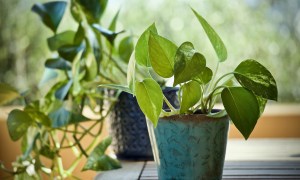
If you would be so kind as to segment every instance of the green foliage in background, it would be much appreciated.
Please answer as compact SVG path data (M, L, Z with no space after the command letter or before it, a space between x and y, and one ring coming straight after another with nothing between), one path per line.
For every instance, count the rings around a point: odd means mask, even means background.
M50 30L51 34L46 41L49 49L52 53L51 59L46 57L44 74L37 88L42 95L36 95L38 98L28 97L35 92L30 90L22 94L8 84L0 83L0 106L15 99L19 98L25 108L12 110L8 115L7 126L10 136L13 141L21 140L22 146L22 154L13 165L14 170L8 170L0 163L1 169L13 175L15 179L40 179L44 173L51 179L78 178L72 173L84 156L86 159L86 163L82 170L102 171L120 168L120 163L116 160L105 154L108 147L111 143L111 138L99 139L103 129L103 123L113 107L116 97L108 97L103 90L94 87L100 83L126 83L126 69L129 58L133 50L132 36L124 31L116 31L119 10L115 15L110 17L111 22L108 27L102 25L101 20L106 8L107 0L93 1L89 3L79 0L67 1L52 1L44 3L37 3L33 5L31 10L38 16L45 26ZM73 153L75 158L70 167L64 166L64 158L60 153L66 149ZM65 30L60 29L64 18L68 16L75 25L75 29L70 26ZM94 112L95 117L86 116L84 109ZM83 146L83 142L87 136L93 140L87 145ZM42 159L45 158L49 159L52 165L47 165ZM116 38L123 34L120 41L116 43ZM109 102L105 106L103 102ZM70 9L70 14L66 13ZM90 124L82 124L88 122Z
M300 2L296 0L283 1L279 0L268 0L264 1L254 0L241 0L233 1L229 0L219 1L204 0L201 4L197 1L193 0L185 0L165 1L155 0L151 1L121 0L113 0L108 2L108 7L115 10L103 14L102 23L109 24L111 20L111 16L122 7L121 12L127 16L119 16L120 21L118 24L123 26L125 29L129 29L135 34L140 34L152 21L158 21L157 25L163 34L166 34L168 38L176 39L176 44L187 40L194 40L197 33L200 29L193 26L196 20L186 21L186 19L193 19L191 14L184 8L190 6L197 8L206 15L217 28L222 27L219 34L227 34L223 39L227 46L229 56L226 66L219 71L226 74L226 69L234 67L239 63L234 60L243 57L251 57L268 66L277 80L279 91L279 101L286 102L300 102L300 91L298 87L300 86L300 50L299 52L300 45L299 16ZM29 86L33 86L42 76L44 59L45 54L47 54L46 44L41 38L46 34L48 36L50 31L43 30L40 24L36 24L32 15L28 11L32 5L36 1L32 0L12 0L8 1L0 1L0 27L0 81L8 83L11 82L16 82L18 88L25 89ZM205 55L211 58L211 49L207 48L208 42L201 33L196 48L201 49ZM69 24L68 19L64 19L62 24ZM143 17L143 21L136 21L137 17ZM215 61L209 61L208 64L215 65ZM22 13L22 18L18 18L17 13ZM187 29L190 33L179 33ZM181 14L175 18L173 14ZM121 51L123 47L118 47ZM291 74L286 72L292 72L292 79ZM285 71L281 70L283 66Z

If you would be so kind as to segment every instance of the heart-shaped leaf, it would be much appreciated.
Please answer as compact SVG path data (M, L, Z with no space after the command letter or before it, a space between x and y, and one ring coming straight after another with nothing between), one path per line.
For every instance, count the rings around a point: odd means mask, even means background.
M73 31L67 31L60 33L53 36L47 39L48 45L51 51L55 51L61 47L65 45L72 45L74 42L74 38L76 33Z
M71 61L69 62L73 62L74 59L78 53L84 49L84 45L83 43L79 45L66 45L59 48L58 51L59 55L66 60Z
M49 27L53 32L56 32L58 26L64 14L67 4L65 1L52 1L54 2L50 2L42 4L38 3L36 4L32 7L32 11L38 14L45 25Z
M165 38L154 33L150 32L149 41L149 57L151 64L152 67L157 74L165 78L168 78L173 76L174 72L174 59L177 48L177 46L172 42Z
M252 92L252 91L246 89L242 87L229 87L222 90L221 96L225 109L227 112L232 121L239 131L241 132L245 139L248 139L256 124L260 114L259 105L255 96Z
M215 31L202 16L197 13L193 8L192 10L193 12L202 26L210 41L218 57L220 62L222 62L226 60L227 58L227 51L225 46L223 42L219 36Z
M113 140L109 137L100 142L94 149L89 156L85 165L83 169L83 171L88 170L102 171L116 169L121 167L120 163L115 159L112 158L105 154L105 152L109 145L110 145L112 141Z
M11 101L21 96L17 91L16 89L7 84L1 83L0 84L0 105L2 105Z
M156 127L158 120L160 114L162 109L163 103L163 94L161 89L159 85L155 80L148 78L140 82L136 82L135 87L135 91L138 104L142 111L151 122L153 123L154 127Z
M46 60L45 65L48 68L54 69L67 70L71 70L71 63L61 58L57 58L53 59L50 59Z
M206 84L212 79L213 73L211 69L207 67L206 67L193 79L196 81L201 84L205 85Z
M134 48L133 40L132 36L128 36L124 38L123 38L120 43L119 48L119 53L120 57L124 62L128 63L129 60Z
M29 127L33 122L32 118L25 112L21 110L15 109L9 113L7 121L7 125L9 133L10 136L13 141L16 141L22 137L26 132Z
M151 67L151 65L149 57L149 51L148 44L149 40L150 32L155 33L157 34L157 30L154 23L146 29L142 34L138 40L135 49L135 57L137 64L141 65L142 66Z
M185 83L182 87L182 101L180 107L180 112L181 114L186 113L189 109L189 108L193 106L200 100L202 93L200 85L196 82L195 81L191 81L187 83Z
M251 59L249 59L240 63L234 71L234 75L238 82L244 87L248 89L253 91L257 96L260 96L266 99L275 100L277 100L278 94L276 82L274 78L270 72L262 65L256 61Z
M199 75L201 75L201 72L205 70L206 62L205 57L201 54L196 52L192 43L188 42L184 42L177 50L175 57L174 74L174 82L173 86L175 86L178 84L186 82L191 80L195 78Z
M81 6L85 14L87 19L90 24L94 23L98 23L104 12L104 11L106 8L108 0L76 0Z

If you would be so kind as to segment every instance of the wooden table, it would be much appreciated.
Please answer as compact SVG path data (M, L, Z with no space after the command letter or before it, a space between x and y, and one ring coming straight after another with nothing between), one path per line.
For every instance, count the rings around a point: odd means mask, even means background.
M300 139L251 139L247 141L241 140L229 140L227 150L225 165L223 173L223 180L235 179L233 180L242 179L296 179L300 180ZM152 161L122 161L123 168L116 170L100 173L94 178L97 180L133 180L137 179L146 180L158 180L155 163Z

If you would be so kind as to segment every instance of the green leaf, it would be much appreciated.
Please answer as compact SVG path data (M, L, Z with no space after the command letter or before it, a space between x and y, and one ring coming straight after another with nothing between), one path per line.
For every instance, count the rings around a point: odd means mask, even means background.
M21 96L17 91L16 89L7 84L1 83L0 84L0 105L2 105L7 103Z
M32 118L25 112L17 109L11 111L8 116L7 123L9 134L12 140L15 141L16 141L22 137L26 132L33 122Z
M66 96L69 92L70 87L71 88L73 82L74 81L70 80L69 81L65 83L55 92L55 96L57 99L64 100Z
M74 42L74 38L76 33L73 31L66 31L61 33L60 33L53 36L47 39L48 45L51 51L55 51L59 49L61 47L65 45L72 45Z
M52 2L48 2L43 4L38 3L36 4L32 7L32 11L38 14L45 25L49 27L53 32L56 32L57 28L58 27L63 16L67 5L68 4L64 1L56 1Z
M79 45L65 45L59 48L58 51L59 55L66 60L71 61L69 62L73 62L73 61L77 54L79 54L84 48L85 47L83 43Z
M76 112L71 112L71 117L68 123L69 124L77 124L83 122L89 121L92 120L88 118L77 112L75 113Z
M52 160L54 159L56 153L54 149L50 149L52 148L48 145L45 145L41 147L39 151L40 154Z
M52 128L57 128L65 126L72 124L77 124L82 122L89 121L89 119L81 114L73 112L71 112L67 110L63 107L60 107L60 108L50 113L49 112L49 117L51 120Z
M126 92L130 94L133 94L133 92L126 86L114 84L103 84L98 86L100 87L112 89L115 89L120 90Z
M119 9L113 18L109 26L109 30L111 31L115 31L116 29L116 25L117 21L120 11L120 9Z
M155 128L156 127L158 120L160 114L162 109L163 103L163 94L161 89L158 83L152 79L148 78L140 82L136 82L135 86L135 90L137 101L142 111L149 119L153 124Z
M106 8L108 0L76 0L76 2L77 2L81 5L83 10L86 15L86 17L88 21L90 24L94 23L98 23L104 12Z
M86 163L83 168L83 171L88 170L102 171L115 169L120 168L121 168L121 164L115 159L112 158L105 154L105 152L109 145L111 144L112 140L111 138L106 138L96 146L89 156Z
M97 67L97 62L95 57L93 53L91 52L87 52L87 53L84 58L85 60L85 64L86 70L85 79L88 80L94 80L97 75L98 71Z
M34 147L36 147L36 140L39 138L40 134L37 127L32 127L32 126L28 128L25 135L23 136L22 141L22 153L23 151L22 159L27 159Z
M260 113L260 117L264 111L265 107L267 103L267 99L265 99L259 96L256 96L257 101L258 101Z
M57 110L52 112L48 115L51 120L51 124L53 128L57 128L65 126L69 124L69 121L71 117L71 113L64 108L62 107Z
M187 83L186 83L181 87L182 89L182 101L180 107L180 112L181 114L185 113L200 100L202 93L200 85L196 82L195 81L191 81Z
M45 68L43 75L39 83L39 86L42 86L46 84L51 80L55 79L58 75L58 73L54 70L49 68Z
M47 68L54 69L67 70L71 70L72 66L71 68L71 63L61 58L57 58L53 59L50 59L46 60L45 65Z
M175 57L174 74L174 82L173 86L175 86L178 84L186 82L196 78L198 76L205 71L206 67L206 62L205 57L201 54L196 52L192 43L188 42L184 42L177 50Z
M39 107L35 105L37 104L36 103L32 103L28 105L24 108L24 112L25 112L36 122L43 124L44 126L49 127L51 126L51 121L48 117L47 115L46 115L42 112L41 112Z
M213 73L211 69L207 67L204 68L206 69L204 69L193 79L199 83L204 85L208 83L212 79Z
M238 82L244 87L248 89L253 91L257 96L260 96L266 99L275 100L277 100L278 96L278 94L276 82L274 78L270 72L262 65L256 61L251 59L249 59L240 63L234 71L234 75Z
M148 44L149 40L150 32L155 33L157 34L157 30L154 23L146 29L142 34L138 40L135 49L135 58L137 63L142 66L151 67L149 56L149 51Z
M173 76L174 72L174 58L176 53L177 47L174 43L165 38L154 33L150 32L149 41L148 43L149 47L149 57L151 65L155 72L159 75L165 78L169 78Z
M129 88L133 93L134 95L135 93L134 94L135 91L135 71L136 61L133 55L135 53L132 53L131 57L128 64L127 75L127 83Z
M132 36L128 36L121 40L121 41L119 45L119 53L120 57L124 62L128 63L131 55L134 49L133 39Z
M222 62L226 60L227 58L227 51L225 46L223 42L219 36L215 31L202 16L197 13L193 8L192 10L193 12L202 26L210 41L218 57L220 62Z
M248 139L256 124L260 114L259 107L259 105L255 96L252 92L252 91L246 89L242 87L229 87L222 90L221 96L225 109L227 112L232 121L239 131L241 132L245 139Z
M120 34L124 32L126 31L124 31L114 32L104 28L98 24L93 24L92 27L101 33L110 43L112 46L114 43L114 41L118 34Z
M81 44L85 37L85 32L84 28L83 28L81 23L80 23L77 29L77 31L74 38L74 43L78 45Z

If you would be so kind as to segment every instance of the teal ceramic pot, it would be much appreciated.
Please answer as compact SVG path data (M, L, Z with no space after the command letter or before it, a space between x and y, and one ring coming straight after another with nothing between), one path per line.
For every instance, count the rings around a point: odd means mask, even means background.
M160 118L156 128L154 128L151 122L147 120L148 129L150 137L152 148L158 171L158 175L160 180L176 179L181 180L198 180L202 179L207 180L215 180L222 179L222 175L225 156L229 124L229 118L228 116L216 119L207 117L206 115L200 114L195 114L191 115L175 115L173 116Z

